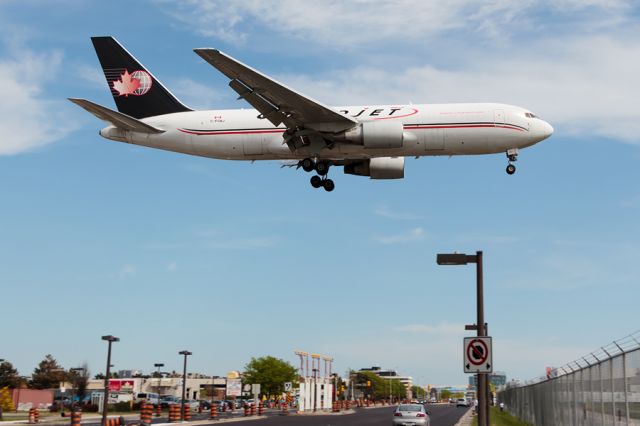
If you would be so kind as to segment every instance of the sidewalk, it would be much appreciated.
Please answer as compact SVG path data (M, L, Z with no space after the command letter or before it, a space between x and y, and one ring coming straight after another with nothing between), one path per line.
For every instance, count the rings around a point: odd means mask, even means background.
M455 426L470 426L472 422L473 414L473 409L469 408L466 413L462 416Z

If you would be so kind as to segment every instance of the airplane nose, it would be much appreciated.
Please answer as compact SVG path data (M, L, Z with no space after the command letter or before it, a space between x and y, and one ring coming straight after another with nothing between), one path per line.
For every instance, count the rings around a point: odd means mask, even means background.
M544 123L543 126L542 135L543 139L545 139L549 137L553 134L554 130L552 126L547 122L542 122Z

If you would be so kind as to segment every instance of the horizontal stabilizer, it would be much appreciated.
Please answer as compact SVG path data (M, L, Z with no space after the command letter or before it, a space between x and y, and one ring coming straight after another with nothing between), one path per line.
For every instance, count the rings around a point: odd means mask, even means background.
M118 112L84 99L73 98L69 98L70 101L78 105L98 118L109 123L118 128L131 131L146 133L162 133L165 131L154 127L128 115Z

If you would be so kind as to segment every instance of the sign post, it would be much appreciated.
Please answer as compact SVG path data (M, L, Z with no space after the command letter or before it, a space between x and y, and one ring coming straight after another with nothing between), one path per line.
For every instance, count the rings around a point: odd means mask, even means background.
M252 384L251 387L251 393L253 394L254 402L255 406L257 407L259 400L259 396L261 388L261 385L259 384Z

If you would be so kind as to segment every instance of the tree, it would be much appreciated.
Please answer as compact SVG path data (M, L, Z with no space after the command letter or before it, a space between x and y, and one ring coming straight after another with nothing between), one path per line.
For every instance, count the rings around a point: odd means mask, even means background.
M284 392L284 382L295 382L297 378L297 369L287 362L283 360L270 356L266 356L259 358L252 358L250 362L246 365L243 375L243 379L244 383L261 385L261 393L269 395L275 395Z
M14 410L14 406L13 401L10 395L8 387L4 387L0 389L0 410L3 411L12 411Z
M452 394L450 390L448 389L443 389L440 393L440 398L445 400L448 399L452 398Z
M0 388L6 387L11 388L18 388L23 384L23 380L18 374L18 372L9 361L5 361L0 364Z
M425 389L419 386L415 385L414 384L411 388L413 397L417 399L424 399L426 394L426 393Z
M86 361L81 368L71 369L70 376L78 401L82 404L85 399L87 395L87 391L90 374Z
M372 398L379 399L388 399L390 395L395 398L406 398L406 387L397 379L393 379L389 376L381 377L372 372L366 371L361 371L356 373L355 378L355 383L356 389L361 391L365 396L368 395Z
M30 384L30 387L37 389L50 389L56 387L58 387L60 382L67 381L69 374L62 368L51 354L45 355L45 357L34 370Z

